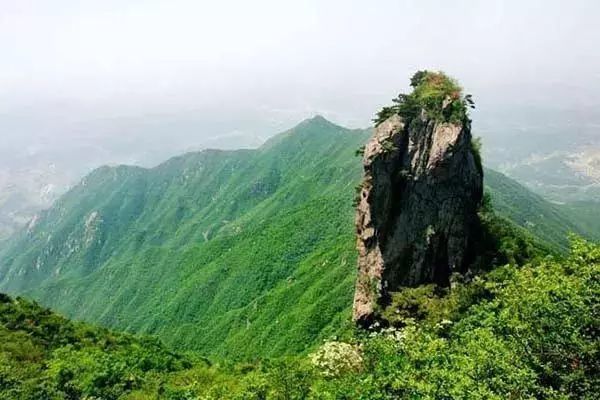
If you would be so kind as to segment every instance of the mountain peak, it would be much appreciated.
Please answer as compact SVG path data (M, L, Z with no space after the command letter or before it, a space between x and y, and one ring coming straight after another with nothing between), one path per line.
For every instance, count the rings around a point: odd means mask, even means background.
M342 128L341 126L334 123L319 114L316 114L316 115L310 118L308 118L302 121L297 127L310 126L317 126L322 127L327 126L331 127Z
M286 131L274 136L265 142L261 147L263 150L272 148L289 140L308 140L321 141L325 138L333 139L339 137L340 134L348 133L350 129L344 127L336 124L330 121L321 115L318 114L310 118L305 119L292 128Z
M319 122L330 122L325 117L320 114L317 114L312 117L307 119L307 121L312 122L318 123Z

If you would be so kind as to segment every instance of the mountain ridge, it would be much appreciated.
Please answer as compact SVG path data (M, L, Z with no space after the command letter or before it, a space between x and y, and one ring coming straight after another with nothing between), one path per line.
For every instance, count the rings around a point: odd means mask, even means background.
M64 196L33 225L0 251L0 290L28 295L70 316L129 331L156 334L172 346L200 351L210 355L239 357L270 356L301 352L338 331L348 318L352 299L356 256L352 231L353 211L353 186L360 181L360 164L353 154L367 139L371 130L348 130L318 117L307 120L257 150L195 152L172 158L154 168L103 167L91 174Z

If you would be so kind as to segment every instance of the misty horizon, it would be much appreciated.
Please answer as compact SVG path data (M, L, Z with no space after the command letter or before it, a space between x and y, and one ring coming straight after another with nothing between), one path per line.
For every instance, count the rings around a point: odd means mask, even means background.
M575 1L565 9L560 1L486 3L463 1L448 9L439 2L379 2L375 5L334 1L291 4L267 1L248 3L231 1L215 4L182 1L120 2L85 3L63 0L51 4L37 1L4 2L0 16L0 47L5 61L0 68L1 100L0 127L5 137L63 137L119 135L128 133L119 127L122 121L148 118L189 121L190 136L204 139L240 130L265 138L317 113L350 128L368 127L375 111L409 86L407 78L418 69L443 70L460 81L466 92L473 94L479 108L473 117L487 120L496 108L534 107L549 110L591 109L600 104L600 64L594 48L600 37L595 18L600 7L593 1ZM113 121L116 130L97 128Z

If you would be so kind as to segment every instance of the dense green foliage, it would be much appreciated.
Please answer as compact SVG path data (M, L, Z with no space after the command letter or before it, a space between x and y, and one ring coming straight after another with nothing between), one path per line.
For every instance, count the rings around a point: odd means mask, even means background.
M456 81L441 72L423 71L418 71L411 79L412 92L408 94L400 94L392 100L394 104L383 108L377 113L374 123L378 125L394 114L400 115L405 122L410 123L415 120L424 112L426 117L440 122L467 123L468 119L468 108L474 108L474 103L470 94L463 96L462 89Z
M508 399L594 399L600 388L600 342L598 338L600 327L600 247L575 238L570 256L565 259L547 258L522 267L504 266L466 283L455 281L449 294L441 295L429 286L405 290L395 300L395 328L346 336L347 346L330 346L317 357L261 365L229 382L197 389L208 398L257 399L265 398L282 399ZM344 361L350 359L355 361L360 360L359 366Z
M38 399L42 400L92 398L115 399L142 386L149 379L159 374L187 369L192 365L190 361L168 350L154 339L136 337L69 321L36 304L20 298L14 299L0 293L0 399L23 400Z
M74 399L85 398L124 399L308 399L594 399L600 388L600 247L574 237L570 256L563 258L547 257L522 266L506 265L467 282L454 278L451 290L422 286L394 294L388 317L394 327L364 332L348 328L342 336L326 343L311 355L260 361L252 363L211 365L204 361L171 353L155 341L112 332L68 321L30 302L0 295L0 399Z
M315 398L348 398L383 399L409 398L444 399L454 398L473 399L496 399L517 398L594 399L600 388L599 340L600 247L576 239L571 257L565 260L547 259L520 268L512 266L502 267L467 284L456 282L449 296L438 297L427 286L399 294L397 314L400 329L391 333L377 335L363 342L364 371L322 383L316 386L320 394ZM412 295L412 302L406 298Z
M155 334L177 349L193 349L212 356L242 358L302 353L342 329L351 307L356 267L352 203L353 191L363 172L352 151L365 141L371 132L346 130L319 117L306 121L254 151L207 151L177 157L153 169L125 167L101 168L84 179L0 253L0 289L13 294L25 294L69 316L128 331ZM554 247L566 249L566 232L587 233L563 215L561 207L548 203L498 173L486 170L486 183L499 217L508 217ZM532 241L521 240L508 222L494 218L489 220L492 232L504 231L505 258L496 262L522 262L518 255L528 251Z

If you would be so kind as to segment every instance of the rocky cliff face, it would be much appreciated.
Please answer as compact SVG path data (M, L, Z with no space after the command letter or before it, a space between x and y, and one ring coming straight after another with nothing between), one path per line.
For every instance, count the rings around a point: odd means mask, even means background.
M483 174L472 150L469 119L462 123L439 122L426 116L424 111L419 116L406 124L398 114L391 116L376 128L374 135L366 145L363 158L364 178L359 195L356 217L357 245L359 253L357 282L354 303L354 320L367 325L376 317L378 307L384 307L389 294L403 287L429 283L448 285L452 272L465 272L473 258L473 244L479 231L478 209L482 200Z

